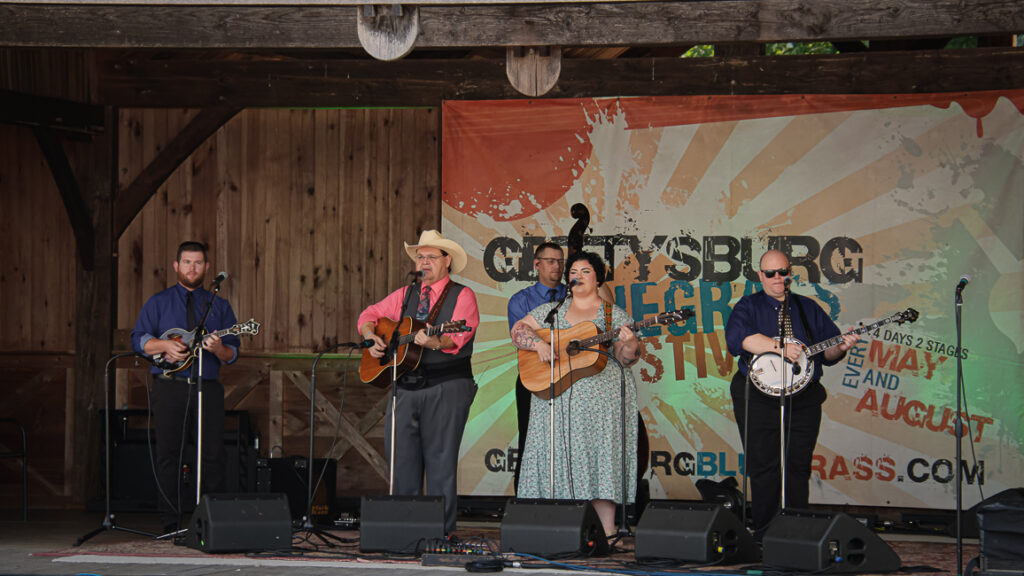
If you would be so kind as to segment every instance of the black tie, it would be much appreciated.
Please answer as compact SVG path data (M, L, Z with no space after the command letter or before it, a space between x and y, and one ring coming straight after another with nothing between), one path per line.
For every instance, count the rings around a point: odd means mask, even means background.
M550 288L548 291L549 298L549 302L555 302L556 300L557 290L554 288Z
M193 292L189 291L187 295L186 302L186 321L188 330L193 330L196 326L196 321L193 306Z
M424 286L417 310L416 318L420 320L424 320L428 317L430 310L430 286Z

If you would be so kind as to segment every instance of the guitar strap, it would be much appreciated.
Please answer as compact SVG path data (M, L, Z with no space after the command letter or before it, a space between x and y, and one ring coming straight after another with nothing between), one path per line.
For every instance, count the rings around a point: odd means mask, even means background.
M435 304L425 322L433 326L443 304L452 286L453 282L449 280L444 289L436 301Z
M605 331L608 332L612 330L612 311L611 304L607 302L604 302L605 322Z
M803 306L801 302L802 298L794 293L793 297L798 309L801 321L808 339L812 343L817 341L808 323Z

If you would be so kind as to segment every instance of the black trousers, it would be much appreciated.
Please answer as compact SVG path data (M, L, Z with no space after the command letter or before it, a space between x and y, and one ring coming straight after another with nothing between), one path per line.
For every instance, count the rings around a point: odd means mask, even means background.
M744 446L745 465L750 479L752 514L756 539L760 539L768 525L781 509L780 432L779 399L767 396L752 387L750 391L749 427ZM787 442L785 503L787 508L806 508L809 500L809 485L813 452L817 442L822 412L821 407L827 394L819 382L812 382L806 389L787 399L785 432L788 437ZM744 390L747 384L745 376L738 372L732 378L731 389L735 417L742 440L746 421L744 407Z
M158 493L158 508L161 522L164 526L177 523L179 518L178 510L191 510L195 503L195 483L196 469L195 452L197 397L198 387L183 380L154 376L152 386L152 409L155 422ZM224 388L218 381L204 380L202 387L203 396L202 493L224 492L225 488L224 403ZM189 468L188 478L184 478L183 467Z
M515 458L513 475L514 493L518 495L518 488L522 458L525 447L528 428L532 393L524 386L520 378L517 376L515 388L518 430L518 452Z

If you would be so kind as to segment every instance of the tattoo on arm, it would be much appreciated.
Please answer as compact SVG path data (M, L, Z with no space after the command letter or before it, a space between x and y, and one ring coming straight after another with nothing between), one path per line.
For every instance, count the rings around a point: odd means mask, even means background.
M513 343L517 348L527 350L533 350L536 342L540 339L532 328L522 323L517 323L513 328L511 333Z

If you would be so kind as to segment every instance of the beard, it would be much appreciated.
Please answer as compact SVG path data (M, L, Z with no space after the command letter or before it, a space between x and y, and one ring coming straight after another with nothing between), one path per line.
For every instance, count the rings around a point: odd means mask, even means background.
M190 281L185 275L179 273L177 274L179 283L180 283L187 288L194 289L201 288L204 282L205 274L199 274L194 281Z

